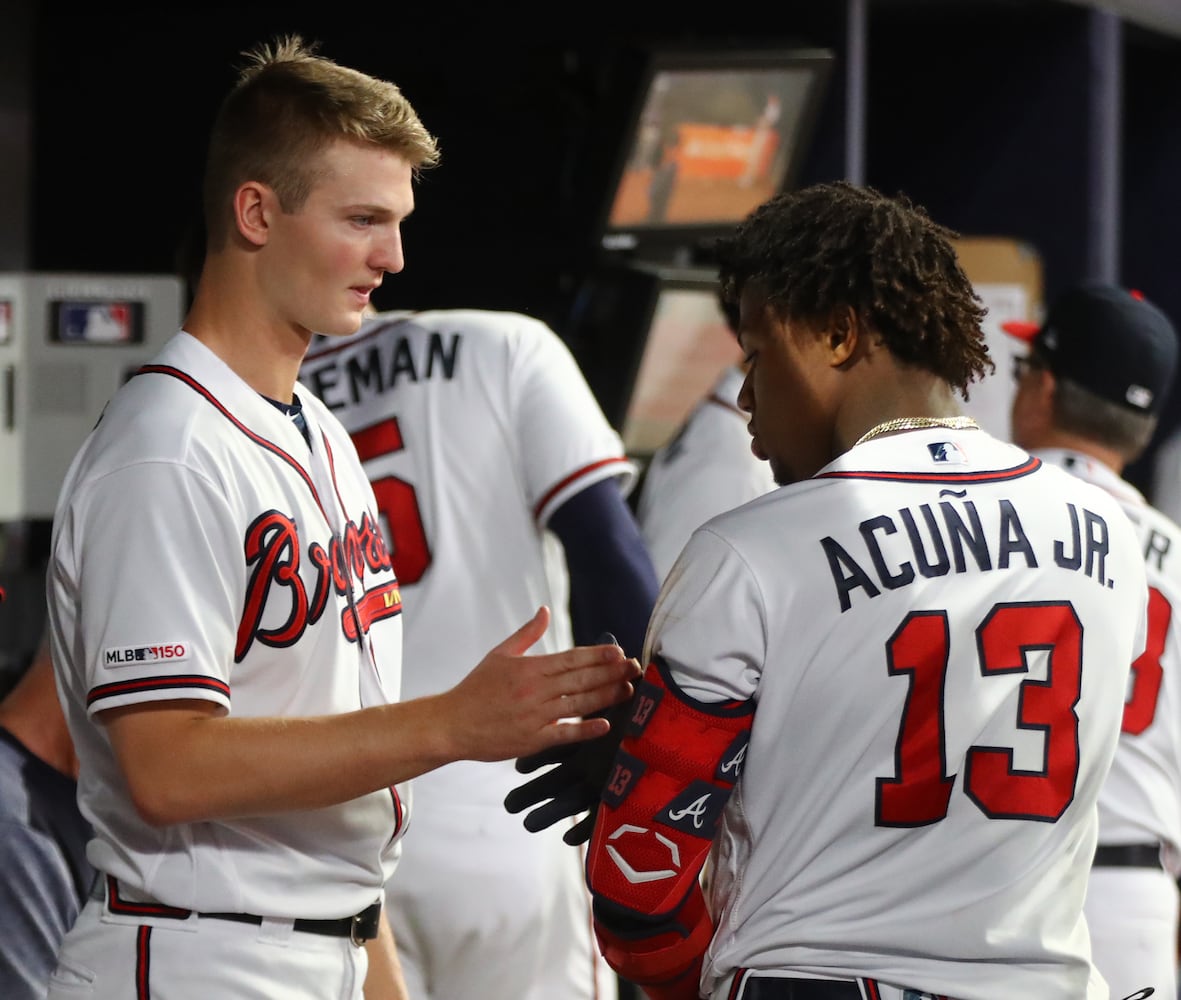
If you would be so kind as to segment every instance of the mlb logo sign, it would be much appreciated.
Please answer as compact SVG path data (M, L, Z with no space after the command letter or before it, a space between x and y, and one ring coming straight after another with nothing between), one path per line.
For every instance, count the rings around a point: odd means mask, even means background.
M126 303L117 302L103 303L80 303L67 303L62 306L60 317L61 324L60 331L62 341L93 343L124 343L132 340L132 318L130 306Z
M967 465L967 460L966 456L956 443L948 441L928 443L928 450L932 458L937 464Z

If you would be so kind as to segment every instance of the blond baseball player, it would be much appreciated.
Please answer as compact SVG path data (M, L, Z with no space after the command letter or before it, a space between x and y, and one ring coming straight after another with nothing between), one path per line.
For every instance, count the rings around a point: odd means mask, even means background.
M1170 1000L1177 994L1178 894L1176 878L1181 875L1181 682L1181 625L1174 611L1181 601L1181 527L1148 505L1143 495L1120 475L1144 450L1152 436L1176 371L1178 347L1174 327L1157 307L1120 287L1087 283L1067 290L1053 304L1043 324L1007 324L1006 330L1029 342L1028 355L1020 360L1012 413L1013 440L1041 458L1110 493L1121 505L1136 528L1149 586L1147 646L1134 663L1124 705L1121 734L1110 773L1100 793L1098 846L1090 873L1085 909L1095 963L1118 998L1146 985Z
M544 323L520 313L474 310L385 313L367 321L355 337L315 344L302 368L302 382L348 427L374 488L406 606L404 693L409 697L432 696L458 682L472 654L527 610L543 603L555 609L554 622L537 647L552 652L610 629L637 656L658 586L625 497L635 471L564 342ZM415 819L397 872L387 886L388 909L410 993L425 1000L608 1000L616 995L616 977L595 948L581 855L563 843L558 828L532 838L503 809L501 802L518 777L511 763L459 762L413 781Z
M347 433L323 405L294 391L298 367L315 330L342 337L357 330L374 288L403 265L400 223L413 208L414 173L437 158L435 142L395 86L324 60L295 38L254 50L215 122L206 177L208 251L185 327L110 402L67 473L55 515L47 586L54 669L80 766L78 800L95 833L87 854L101 876L60 951L49 989L51 999L232 1000L263 996L299 1000L405 1000L407 994L381 901L408 819L405 781L455 759L505 759L568 740L603 735L604 720L569 721L631 695L626 659L616 646L523 657L549 624L544 607L452 688L431 699L400 702L402 599L371 488Z
M714 515L733 508L775 487L768 465L751 455L745 417L736 402L745 375L739 367L725 368L708 395L699 402L676 435L652 456L644 472L636 508L643 535L659 578L663 580L694 529Z
M645 671L597 817L587 863L599 939L611 964L656 1000L847 1000L953 997L959 1000L1106 998L1109 990L1092 966L1083 903L1097 832L1096 804L1115 751L1131 661L1144 648L1147 581L1133 528L1113 496L986 434L958 412L957 394L987 369L978 302L944 231L908 201L842 182L786 193L761 206L717 249L723 286L741 305L740 339L751 368L739 402L748 415L755 453L767 459L781 488L713 519L695 532L663 587L648 633Z

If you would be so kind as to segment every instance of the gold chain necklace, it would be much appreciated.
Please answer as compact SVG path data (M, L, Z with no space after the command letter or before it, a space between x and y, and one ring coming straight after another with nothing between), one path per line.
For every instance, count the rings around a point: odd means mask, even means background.
M940 427L957 430L970 429L978 429L979 425L973 418L966 416L956 416L943 418L929 417L904 417L892 419L876 425L859 438L853 446L854 448L869 440L894 431L925 428Z

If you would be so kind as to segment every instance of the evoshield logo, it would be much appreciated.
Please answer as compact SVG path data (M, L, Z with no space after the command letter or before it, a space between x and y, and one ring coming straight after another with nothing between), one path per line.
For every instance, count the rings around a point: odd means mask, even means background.
M633 884L642 884L674 877L678 874L680 867L679 849L674 841L660 833L644 827L624 824L611 833L608 839L606 851L626 879ZM667 852L670 867L658 869L637 869L626 860L622 852L623 844L620 839L628 836L646 838L652 834ZM659 850L653 852L651 848L644 848L641 853L659 855Z

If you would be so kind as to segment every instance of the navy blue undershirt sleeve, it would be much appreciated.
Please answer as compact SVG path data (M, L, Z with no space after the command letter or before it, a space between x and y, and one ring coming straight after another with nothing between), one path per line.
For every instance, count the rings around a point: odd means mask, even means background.
M629 656L640 658L647 625L660 585L636 520L616 482L609 479L596 482L568 500L550 516L548 526L563 544L570 577L570 611L574 640L579 645L594 644L602 632L610 631Z

